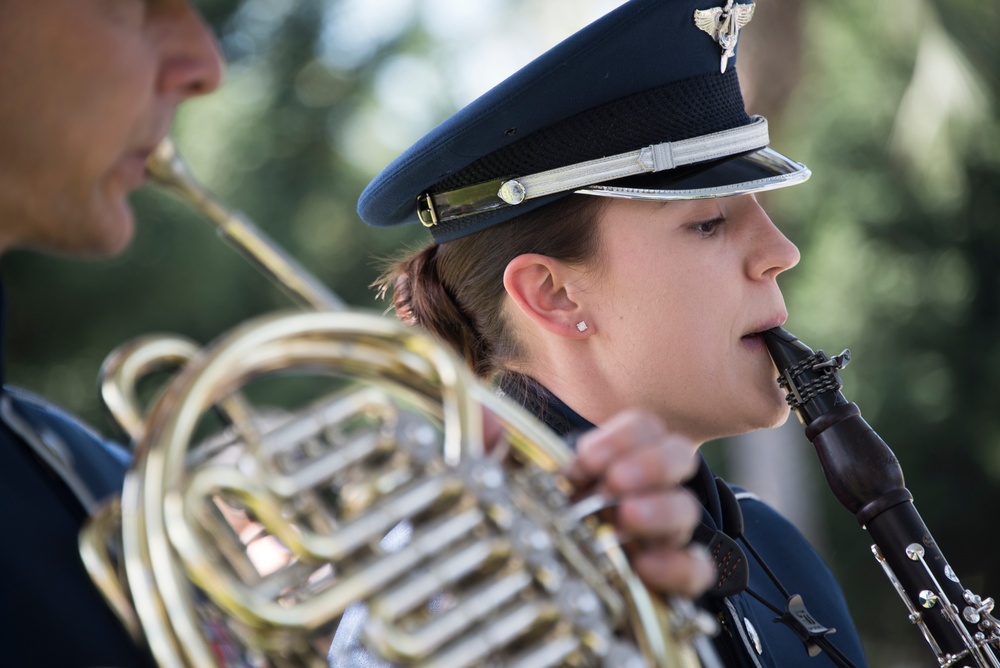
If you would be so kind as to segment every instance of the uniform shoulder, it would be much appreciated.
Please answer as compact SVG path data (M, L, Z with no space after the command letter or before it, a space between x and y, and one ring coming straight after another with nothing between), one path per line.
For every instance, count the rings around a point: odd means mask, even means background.
M35 394L16 387L4 386L0 414L6 425L22 439L50 469L66 483L88 511L106 497L120 493L125 472L131 460L128 450L118 444L103 438L95 429L66 410Z

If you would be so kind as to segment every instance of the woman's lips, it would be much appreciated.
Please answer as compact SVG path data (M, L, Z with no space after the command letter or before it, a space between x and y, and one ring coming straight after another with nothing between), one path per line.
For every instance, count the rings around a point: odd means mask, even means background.
M762 338L759 333L751 333L753 334L748 334L741 337L741 344L746 348L753 351L766 350L766 347Z
M741 337L741 343L747 348L753 350L766 350L766 346L760 334L762 332L783 325L787 318L787 314L781 313L756 327L750 333L746 334Z

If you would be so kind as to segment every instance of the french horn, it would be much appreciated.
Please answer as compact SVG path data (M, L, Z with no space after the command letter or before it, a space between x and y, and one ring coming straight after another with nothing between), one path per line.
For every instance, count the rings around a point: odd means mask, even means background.
M265 315L236 327L204 349L179 337L154 336L127 343L109 356L102 370L102 395L109 411L134 443L134 458L119 499L103 508L82 531L80 546L88 571L120 619L160 666L350 666L349 656L331 655L331 642L349 632L358 639L356 650L387 665L456 666L717 666L707 635L713 622L684 600L663 601L649 592L632 571L611 527L597 519L595 498L576 499L571 485L561 473L572 460L571 450L532 416L483 387L447 347L425 333L386 317L351 310L244 218L224 207L192 179L168 140L149 161L150 175L197 206L225 237L308 308L303 311ZM147 408L137 399L142 381L162 369L179 369ZM483 435L484 409L497 418L504 433L497 446L487 449Z

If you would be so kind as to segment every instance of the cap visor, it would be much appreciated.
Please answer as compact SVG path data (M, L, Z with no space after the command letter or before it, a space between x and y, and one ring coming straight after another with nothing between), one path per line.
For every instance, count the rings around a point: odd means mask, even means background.
M732 196L775 189L802 183L810 177L811 173L807 167L769 148L765 148L749 153L716 161L697 164L662 172L637 175L586 187L574 192L581 194L632 199L663 200L684 200Z

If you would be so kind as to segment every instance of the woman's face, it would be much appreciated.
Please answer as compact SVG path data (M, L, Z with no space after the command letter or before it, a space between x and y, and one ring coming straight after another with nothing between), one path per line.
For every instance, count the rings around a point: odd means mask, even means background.
M125 198L145 180L144 160L169 129L177 105L189 97L215 89L221 77L221 64L215 41L187 0L0 0L0 173L0 251L14 246L29 246L76 254L105 254L121 249L132 235L132 213Z
M601 248L598 261L585 280L584 290L590 297L586 320L594 329L588 343L596 346L595 362L605 384L602 395L616 398L608 412L631 406L648 408L666 420L668 426L686 433L698 442L780 424L789 414L769 354L757 332L783 324L787 315L776 276L799 262L799 251L774 225L752 194L724 198L663 203L633 200L612 200L599 221Z

